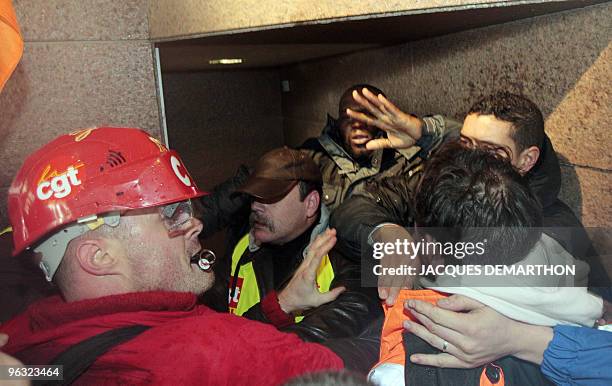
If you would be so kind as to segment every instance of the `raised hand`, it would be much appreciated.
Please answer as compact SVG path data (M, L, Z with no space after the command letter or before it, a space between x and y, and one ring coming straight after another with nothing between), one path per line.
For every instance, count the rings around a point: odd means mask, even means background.
M381 94L375 95L365 87L360 95L355 89L352 95L354 100L367 110L368 114L350 109L347 109L347 115L353 119L360 121L368 125L377 127L383 130L387 133L387 138L380 138L369 141L366 145L367 150L374 150L382 148L394 148L398 149L411 147L421 138L423 125L423 121L417 117L403 112Z
M288 313L307 310L335 300L345 289L344 287L337 287L325 293L321 293L317 286L316 280L317 270L323 258L332 248L336 242L336 233L335 229L329 229L315 238L308 248L308 253L285 288L279 293L278 298L282 310Z

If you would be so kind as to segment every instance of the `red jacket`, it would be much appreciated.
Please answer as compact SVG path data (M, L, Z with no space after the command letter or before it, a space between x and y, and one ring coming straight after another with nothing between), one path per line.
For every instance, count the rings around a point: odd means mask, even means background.
M164 292L147 292L126 294L68 303L56 296L42 300L32 305L23 313L0 327L0 331L9 334L9 343L2 349L10 354L22 353L17 357L27 364L47 364L57 355L72 345L97 334L116 328L139 324L153 327L129 341L115 347L101 357L77 380L76 384L129 384L268 385L278 385L291 378L308 372L343 368L342 360L330 350L318 344L302 342L296 335L279 332L272 326L227 314L218 313L204 306L196 305L196 296L186 293Z

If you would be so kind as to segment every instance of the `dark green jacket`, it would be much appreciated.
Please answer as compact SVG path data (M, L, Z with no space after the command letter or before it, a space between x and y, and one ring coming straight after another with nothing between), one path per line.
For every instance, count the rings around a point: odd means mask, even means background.
M368 182L381 180L387 177L401 175L410 178L418 171L423 160L427 157L431 150L439 144L440 140L430 141L429 137L409 148L400 150L388 149L375 151L369 161L361 164L352 159L340 144L340 140L337 135L336 122L332 117L328 116L328 121L320 137L307 139L299 149L309 153L322 172L323 182L323 202L332 212L346 199L353 195L363 192Z

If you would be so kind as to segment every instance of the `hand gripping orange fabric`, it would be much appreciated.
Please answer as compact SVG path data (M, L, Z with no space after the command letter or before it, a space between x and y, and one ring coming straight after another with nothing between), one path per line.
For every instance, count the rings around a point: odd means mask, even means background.
M446 298L448 295L431 290L401 290L394 305L392 306L383 305L385 316L381 337L381 345L379 361L376 366L384 362L389 362L402 365L405 365L405 353L402 341L403 323L405 320L418 321L412 314L404 309L404 303L408 300L421 300L435 305L439 299Z
M13 72L18 63L21 58L23 51L23 42L11 0L0 0L0 90L1 92L6 82Z
M378 366L382 363L393 363L405 366L405 362L406 354L404 348L402 334L404 329L402 324L406 319L415 322L419 322L412 314L404 309L404 303L408 300L419 300L436 305L438 300L448 297L446 294L431 290L401 290L394 306L383 305L385 316L381 337L381 345L379 361L374 367ZM483 368L480 378L479 386L503 386L505 382L504 377L503 368L491 363ZM497 376L490 378L486 374L487 368Z

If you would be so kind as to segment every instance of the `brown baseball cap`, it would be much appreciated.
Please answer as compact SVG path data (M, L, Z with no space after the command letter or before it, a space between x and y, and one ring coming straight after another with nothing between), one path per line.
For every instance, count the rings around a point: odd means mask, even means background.
M311 158L303 152L286 147L282 147L270 151L265 154L257 161L254 171L247 180L237 191L246 193L266 203L273 203L278 201L285 197L294 186L301 180L322 184L322 178L320 170Z

